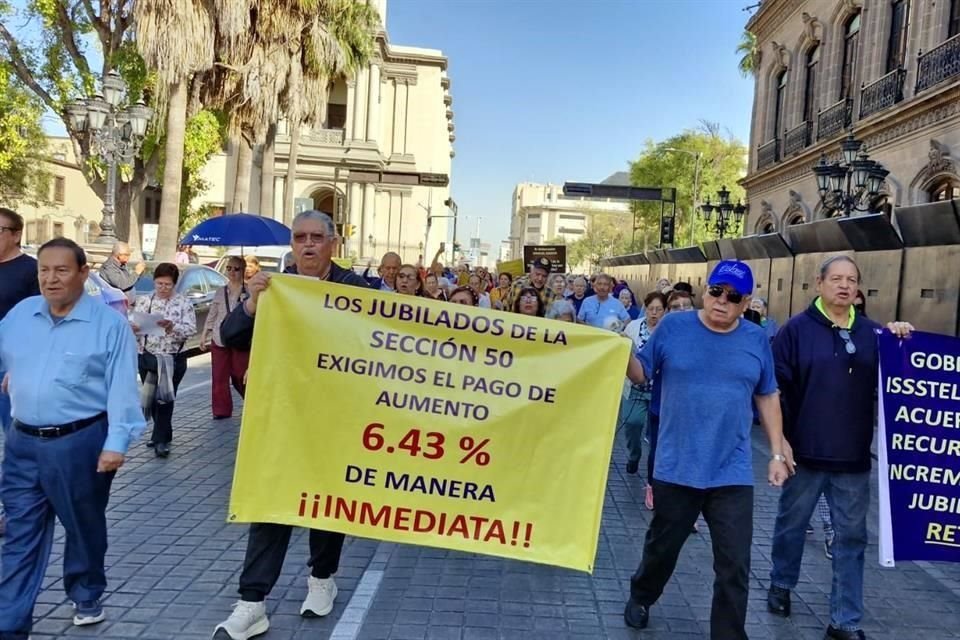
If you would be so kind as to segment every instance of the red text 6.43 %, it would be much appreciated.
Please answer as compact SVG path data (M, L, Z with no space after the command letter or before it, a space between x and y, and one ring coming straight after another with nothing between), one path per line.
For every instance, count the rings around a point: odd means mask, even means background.
M387 454L402 451L413 457L422 457L428 459L440 459L445 456L446 437L440 432L424 432L419 429L409 429L398 441L390 442L391 435L382 423L370 423L363 431L362 442L365 449L374 452L384 450ZM471 462L479 466L487 466L491 460L491 455L486 449L490 439L478 439L471 436L461 436L457 442L458 448L459 464Z

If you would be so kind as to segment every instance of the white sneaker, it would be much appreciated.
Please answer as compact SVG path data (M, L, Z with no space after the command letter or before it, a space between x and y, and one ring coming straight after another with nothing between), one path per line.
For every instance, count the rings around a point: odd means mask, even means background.
M301 607L300 614L304 617L322 617L331 613L334 607L334 601L338 593L337 587L333 578L324 579L320 579L310 576L308 579L308 593Z
M228 619L217 626L214 631L214 638L223 638L225 634L219 633L223 631L231 640L247 640L267 632L269 628L269 621L267 616L264 602L252 602L238 601L234 606L233 611Z

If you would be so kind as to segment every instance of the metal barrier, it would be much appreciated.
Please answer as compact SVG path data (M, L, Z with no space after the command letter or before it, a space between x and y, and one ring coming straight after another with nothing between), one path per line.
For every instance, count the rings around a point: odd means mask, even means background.
M639 298L652 290L660 277L691 283L698 302L709 273L721 259L739 259L750 265L756 282L755 295L767 298L770 315L781 323L807 308L816 295L816 280L820 266L826 258L837 255L850 255L860 267L868 316L881 323L899 319L911 322L920 330L953 335L960 335L960 199L896 209L895 225L883 214L824 220L790 227L785 238L779 233L709 241L698 247L657 251L608 259L602 264L615 277L627 280Z

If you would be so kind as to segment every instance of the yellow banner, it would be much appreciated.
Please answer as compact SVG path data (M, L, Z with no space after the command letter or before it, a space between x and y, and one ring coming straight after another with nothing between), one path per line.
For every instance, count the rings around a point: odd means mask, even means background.
M524 264L522 259L498 262L497 269L497 273L507 273L514 277L522 276L526 271Z
M283 523L390 541L460 550L592 571L620 394L631 341L614 334L588 327L333 284L294 276L275 276L258 309L250 371L230 507L230 521Z

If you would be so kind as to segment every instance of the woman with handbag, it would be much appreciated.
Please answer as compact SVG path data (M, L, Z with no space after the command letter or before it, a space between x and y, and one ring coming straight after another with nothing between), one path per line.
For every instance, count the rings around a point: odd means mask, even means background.
M244 378L249 362L249 350L234 349L224 346L220 331L220 326L225 318L248 297L244 281L245 260L239 256L231 256L226 266L227 284L215 293L202 333L200 347L202 351L210 350L212 362L212 411L214 419L224 419L232 417L233 407L230 384L242 398L245 392Z
M175 286L180 276L178 267L171 263L160 263L154 270L153 277L155 290L153 294L139 297L134 304L134 312L163 316L157 323L164 333L159 335L148 331L141 335L140 327L131 322L134 332L138 334L139 354L139 371L142 382L141 401L147 419L153 419L154 426L152 436L148 446L154 446L156 456L165 458L169 455L172 438L172 420L176 391L187 369L187 357L182 351L185 341L196 333L196 313L191 303L183 296L175 293Z

